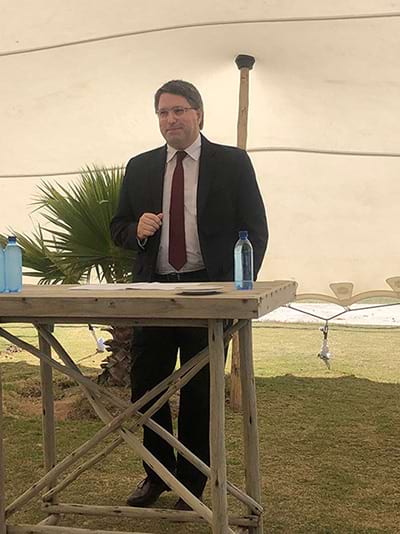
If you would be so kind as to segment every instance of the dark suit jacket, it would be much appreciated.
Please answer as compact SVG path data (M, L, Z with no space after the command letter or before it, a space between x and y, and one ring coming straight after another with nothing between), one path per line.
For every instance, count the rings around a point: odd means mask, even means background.
M211 281L226 281L233 280L233 251L239 230L247 230L254 250L254 270L256 275L260 267L267 246L268 232L265 211L252 165L246 151L237 148L212 143L202 136L197 197L197 218L200 246L205 265ZM121 190L118 209L111 223L111 234L116 245L126 248L137 250L138 254L133 273L133 280L138 281L152 281L154 274L160 240L160 232L149 238L144 250L137 244L136 233L138 220L144 212L160 213L162 209L163 185L166 160L166 145L132 158L128 163Z

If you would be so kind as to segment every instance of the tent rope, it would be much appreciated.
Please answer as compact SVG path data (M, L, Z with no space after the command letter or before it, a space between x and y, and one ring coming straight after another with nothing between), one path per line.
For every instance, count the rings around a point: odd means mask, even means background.
M400 153L396 153L359 151L346 151L312 148L290 147L258 147L246 149L250 153L263 152L297 152L314 154L351 156L368 157L381 157L400 158ZM0 179L29 178L37 178L54 177L79 175L82 171L63 171L59 172L52 172L28 174L0 174ZM106 168L107 171L114 170L115 167ZM116 167L124 167L122 164Z
M378 13L347 15L334 15L307 17L300 17L272 18L248 20L218 21L176 25L172 26L163 27L119 33L73 41L38 47L12 50L0 52L0 57L4 57L45 51L79 45L90 44L103 41L130 37L132 36L173 31L185 29L235 25L254 24L287 23L337 21L378 19L400 17L400 12L390 12L386 13Z

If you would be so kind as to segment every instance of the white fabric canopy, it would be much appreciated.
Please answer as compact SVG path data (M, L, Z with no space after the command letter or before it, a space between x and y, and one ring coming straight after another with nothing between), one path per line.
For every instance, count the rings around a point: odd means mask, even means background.
M400 235L397 224L400 195L400 146L400 66L400 17L387 15L400 13L400 0L274 1L157 1L147 2L88 0L1 1L0 6L2 29L0 38L1 120L0 178L0 232L9 227L28 232L32 225L29 205L41 178L16 175L43 175L77 171L85 165L93 163L108 165L123 164L133 155L162 143L153 109L153 93L164 82L175 77L189 80L199 88L205 103L205 135L216 142L236 144L239 73L233 59L240 53L253 55L257 60L251 74L248 148L256 169L268 212L271 236L260 279L292 278L299 282L299 292L330 293L329 283L340 281L354 282L354 292L389 288L384 279L400 275ZM393 157L313 153L279 148L388 154ZM51 48L55 45L131 32L139 33L89 43ZM73 176L47 178L67 184ZM339 18L375 14L376 18ZM302 20L317 17L340 17L326 20ZM38 47L51 47L40 51L28 51Z

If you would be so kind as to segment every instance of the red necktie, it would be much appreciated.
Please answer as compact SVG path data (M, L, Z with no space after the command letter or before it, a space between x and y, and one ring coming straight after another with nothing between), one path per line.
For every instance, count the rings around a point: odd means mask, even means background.
M170 204L169 231L169 262L176 270L180 270L185 264L187 260L186 252L185 231L184 208L184 179L183 160L187 154L185 151L178 151L176 154L176 165L173 173Z

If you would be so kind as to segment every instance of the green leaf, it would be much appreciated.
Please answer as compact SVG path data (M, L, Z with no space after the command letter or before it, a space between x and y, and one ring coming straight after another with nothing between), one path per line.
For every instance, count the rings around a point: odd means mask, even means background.
M24 274L39 278L39 283L45 284L64 283L75 283L89 279L93 272L100 281L113 282L130 282L133 262L135 258L135 252L116 247L111 240L110 229L110 222L117 208L124 169L121 165L108 169L94 166L82 169L79 179L67 187L58 183L41 182L38 194L34 199L35 211L39 212L46 222L34 228L30 236L13 231L23 251ZM0 241L4 243L7 236L0 236Z

